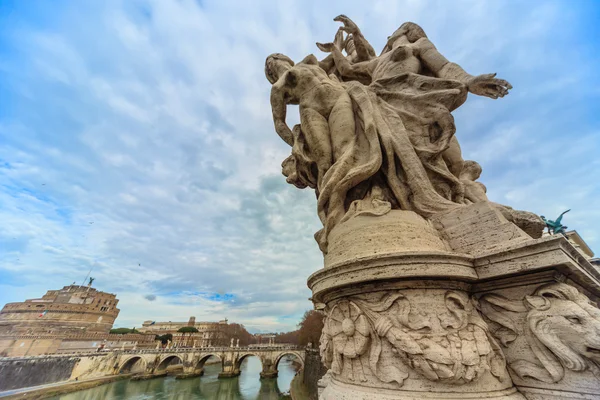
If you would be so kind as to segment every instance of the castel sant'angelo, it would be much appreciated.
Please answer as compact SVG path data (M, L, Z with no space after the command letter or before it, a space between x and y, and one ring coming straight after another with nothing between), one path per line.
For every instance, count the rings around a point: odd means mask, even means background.
M118 300L115 294L102 292L88 286L82 286L73 284L58 290L49 290L45 295L38 299L30 299L20 302L6 304L0 312L0 335L20 335L61 334L66 335L88 333L109 333L120 311L117 307Z
M91 281L87 286L71 284L58 290L50 290L40 298L5 304L0 313L0 357L4 356L13 357L76 352L92 352L115 348L130 349L138 347L154 347L154 335L146 335L137 333L123 334L111 334L110 331L120 311L117 307L119 301L114 294L103 292L91 287Z

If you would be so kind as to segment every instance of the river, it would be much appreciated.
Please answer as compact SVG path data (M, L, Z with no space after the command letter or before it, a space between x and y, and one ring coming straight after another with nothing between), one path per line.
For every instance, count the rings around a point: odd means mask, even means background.
M278 368L278 378L260 380L261 364L257 357L247 357L242 363L240 377L217 380L217 376L221 369L220 364L211 364L204 367L205 373L202 377L181 380L177 380L172 376L143 381L136 381L122 380L89 389L50 398L50 400L144 400L154 399L167 400L185 400L189 399L216 400L275 400L290 399L289 394L290 384L297 370L292 358L284 357L280 362Z

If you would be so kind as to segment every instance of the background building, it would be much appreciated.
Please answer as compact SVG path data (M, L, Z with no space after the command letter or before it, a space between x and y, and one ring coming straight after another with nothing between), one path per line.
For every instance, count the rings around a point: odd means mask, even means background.
M229 324L227 319L216 322L197 322L193 316L186 322L174 322L170 321L166 322L144 321L141 328L137 329L141 333L152 333L156 335L173 334L173 344L179 344L183 346L190 347L194 345L194 341L196 347L207 347L224 345L228 337L228 328ZM197 329L199 333L188 333L184 334L178 333L178 330L184 327L193 327Z
M72 285L66 286L59 290L49 290L45 295L38 299L28 299L23 302L11 303L6 304L0 312L0 335L36 335L43 334L66 335L93 333L109 333L120 311L117 307L118 300L115 294L106 293L91 288L91 284L87 286Z
M275 333L260 333L254 335L257 344L260 345L273 346L276 342L277 334Z
M591 249L579 234L574 230L565 233L565 235L569 241L584 257L590 261L594 259L594 253Z

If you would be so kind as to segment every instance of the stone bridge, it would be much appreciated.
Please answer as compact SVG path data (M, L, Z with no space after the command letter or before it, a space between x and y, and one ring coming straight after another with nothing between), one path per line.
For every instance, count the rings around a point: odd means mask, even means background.
M262 365L261 378L277 377L279 361L287 355L295 356L303 369L306 358L306 348L291 345L255 346L244 347L180 348L160 349L118 350L107 352L97 352L61 354L15 357L0 357L0 391L64 381L85 380L125 374L136 380L164 376L169 372L175 372L178 379L203 375L205 363L213 357L221 366L220 378L234 377L240 374L241 364L246 357L255 356L259 358Z
M204 364L212 357L216 358L221 364L220 378L234 377L239 375L242 361L247 357L254 356L260 359L262 365L261 378L267 378L278 377L278 365L281 359L287 355L295 356L300 364L304 368L305 352L304 347L290 346L249 346L245 347L182 348L175 348L167 349L114 351L107 354L101 361L102 367L98 364L89 368L100 368L107 375L114 375L128 373L136 373L135 379L147 379L166 375L168 369L179 368L184 369L178 378L201 376L204 371ZM74 371L74 375L86 376L83 364L80 375Z

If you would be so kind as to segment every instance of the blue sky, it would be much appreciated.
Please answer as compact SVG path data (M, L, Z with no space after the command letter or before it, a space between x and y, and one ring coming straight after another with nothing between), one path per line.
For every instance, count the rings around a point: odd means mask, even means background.
M281 1L109 1L4 1L0 2L0 304L41 296L45 291L83 280L91 267L97 289L119 294L121 311L117 326L139 326L143 320L218 320L224 318L243 323L252 331L292 330L304 311L311 307L305 279L323 264L312 234L320 228L313 193L288 186L280 173L280 164L290 151L273 131L269 102L269 85L262 72L267 54L282 51L296 61L311 53L323 58L313 42L330 40L339 26L331 19L342 12L355 20L378 51L388 37L404 20L419 23L441 52L473 74L496 72L515 86L508 97L496 101L472 96L456 113L457 135L466 158L478 161L483 167L482 179L492 200L552 217L571 207L564 223L579 232L593 249L600 251L600 208L595 204L600 195L600 79L598 75L600 58L600 1L370 1ZM289 115L290 126L299 118Z

